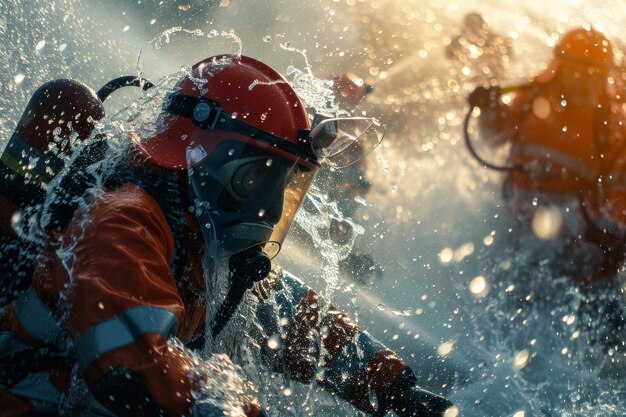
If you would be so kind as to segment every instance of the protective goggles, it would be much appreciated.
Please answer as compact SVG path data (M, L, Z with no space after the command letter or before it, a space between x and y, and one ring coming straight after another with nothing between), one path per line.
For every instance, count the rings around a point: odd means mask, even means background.
M358 161L367 155L381 143L384 135L384 127L374 118L357 117L339 118L318 114L314 117L312 129L300 131L296 142L292 142L250 125L232 116L221 108L218 102L202 97L194 97L177 94L171 94L165 104L165 111L172 114L189 118L201 129L217 130L240 133L312 162L323 160L333 167L340 168L348 166Z

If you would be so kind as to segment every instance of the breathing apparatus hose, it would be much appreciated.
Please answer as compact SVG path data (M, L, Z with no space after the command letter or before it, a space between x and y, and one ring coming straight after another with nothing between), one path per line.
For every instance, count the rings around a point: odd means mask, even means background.
M144 92L155 85L149 81L145 79L140 78L136 76L121 76L110 81L100 88L96 94L100 100L104 102L109 95L121 88L131 86L140 87Z
M584 237L585 239L598 245L602 250L605 255L605 260L602 267L605 271L611 271L616 270L626 257L626 252L622 249L626 243L626 235L619 235L606 228L600 226L592 219L587 206L584 202L584 196L582 190L578 195L578 202L583 220L587 227ZM475 106L471 106L464 120L464 137L466 146L473 158L486 168L501 172L509 172L517 170L524 171L524 166L520 164L505 166L495 165L483 159L474 148L469 130L469 123L472 117L473 111ZM535 88L532 84L524 84L522 85L512 85L501 89L502 94L512 93ZM626 141L618 150L615 155L608 163L604 170L606 173L614 165L619 155L626 147ZM599 155L598 160L603 161ZM607 104L602 108L608 108Z
M508 172L516 170L523 170L523 166L518 164L514 165L499 165L493 164L487 161L480 156L474 147L470 132L469 131L469 124L472 117L473 111L476 106L471 106L465 117L463 126L464 132L464 139L466 147L473 158L486 168L501 172ZM501 93L504 94L517 92L523 89L530 88L530 85L513 85L501 89Z
M216 316L212 331L214 339L221 332L230 319L241 302L246 291L252 288L255 283L264 279L271 272L271 262L259 245L231 256L229 260L229 267L231 274L231 285L226 298L219 310Z

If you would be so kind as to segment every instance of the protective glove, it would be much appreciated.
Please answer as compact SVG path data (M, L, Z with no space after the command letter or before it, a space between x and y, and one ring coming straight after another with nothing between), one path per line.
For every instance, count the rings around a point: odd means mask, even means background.
M499 102L501 95L501 88L497 86L486 87L482 86L478 86L468 97L468 103L472 108L477 107L481 109L492 108L492 109L496 108Z
M385 415L388 411L392 410L400 417L443 417L446 410L454 406L452 403L443 397L420 388L416 384L416 379L410 367L405 369L388 389L385 395L380 402L380 413L376 415L377 417Z

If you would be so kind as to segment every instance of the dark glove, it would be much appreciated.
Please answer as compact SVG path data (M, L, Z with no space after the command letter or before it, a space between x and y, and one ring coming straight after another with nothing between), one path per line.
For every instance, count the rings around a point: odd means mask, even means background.
M468 103L472 108L477 107L482 109L489 108L496 108L499 102L501 95L501 88L496 86L486 87L482 86L478 86L468 97Z
M446 410L454 405L443 397L420 388L416 386L416 379L410 367L406 369L400 374L389 388L380 403L380 409L384 416L388 411L393 410L400 417L443 417Z

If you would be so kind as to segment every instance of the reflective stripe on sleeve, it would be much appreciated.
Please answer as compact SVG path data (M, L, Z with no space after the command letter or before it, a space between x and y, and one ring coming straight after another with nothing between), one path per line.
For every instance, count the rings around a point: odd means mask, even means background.
M284 273L284 277L279 288L275 291L276 295L276 301L279 307L279 317L290 319L294 316L296 307L300 304L304 297L308 294L310 289L300 280L286 271Z
M346 383L361 370L367 366L376 353L385 349L384 345L373 338L366 332L362 331L353 339L348 342L341 351L329 364L324 367L324 373L321 384L331 389L333 392L342 393L346 387Z
M12 394L29 400L31 405L37 413L45 415L48 414L56 414L62 399L62 393L49 381L46 373L41 372L31 373L7 391Z
M577 174L581 178L590 181L597 179L597 173L594 169L589 169L585 164L581 163L580 159L573 156L554 149L532 144L516 144L511 151L512 156L523 156L540 161L544 161L555 162Z
M13 304L16 316L25 329L35 338L40 340L45 343L56 345L62 342L60 337L62 330L58 323L54 318L50 309L44 304L36 293L31 287L22 294Z
M285 372L285 358L287 349L285 341L287 336L288 323L292 323L298 306L306 296L310 290L305 284L293 275L285 271L283 277L280 283L272 292L275 296L275 304L263 303L259 304L256 314L265 334L258 335L257 338L262 347L262 351L264 358L275 371L280 372Z
M63 168L64 164L63 160L52 154L42 152L36 148L29 145L21 138L14 133L4 151L0 157L0 160L11 169L23 177L38 183L47 183Z
M15 334L11 332L7 331L2 331L0 334L0 357L11 355L18 352L29 349L33 349L33 346L25 342L21 339Z
M178 321L174 313L162 307L146 306L141 306L128 309L123 313L93 327L81 336L76 343L76 349L81 367L85 370L99 357L108 352L134 343L146 334L159 334L166 339L175 336L178 325Z

